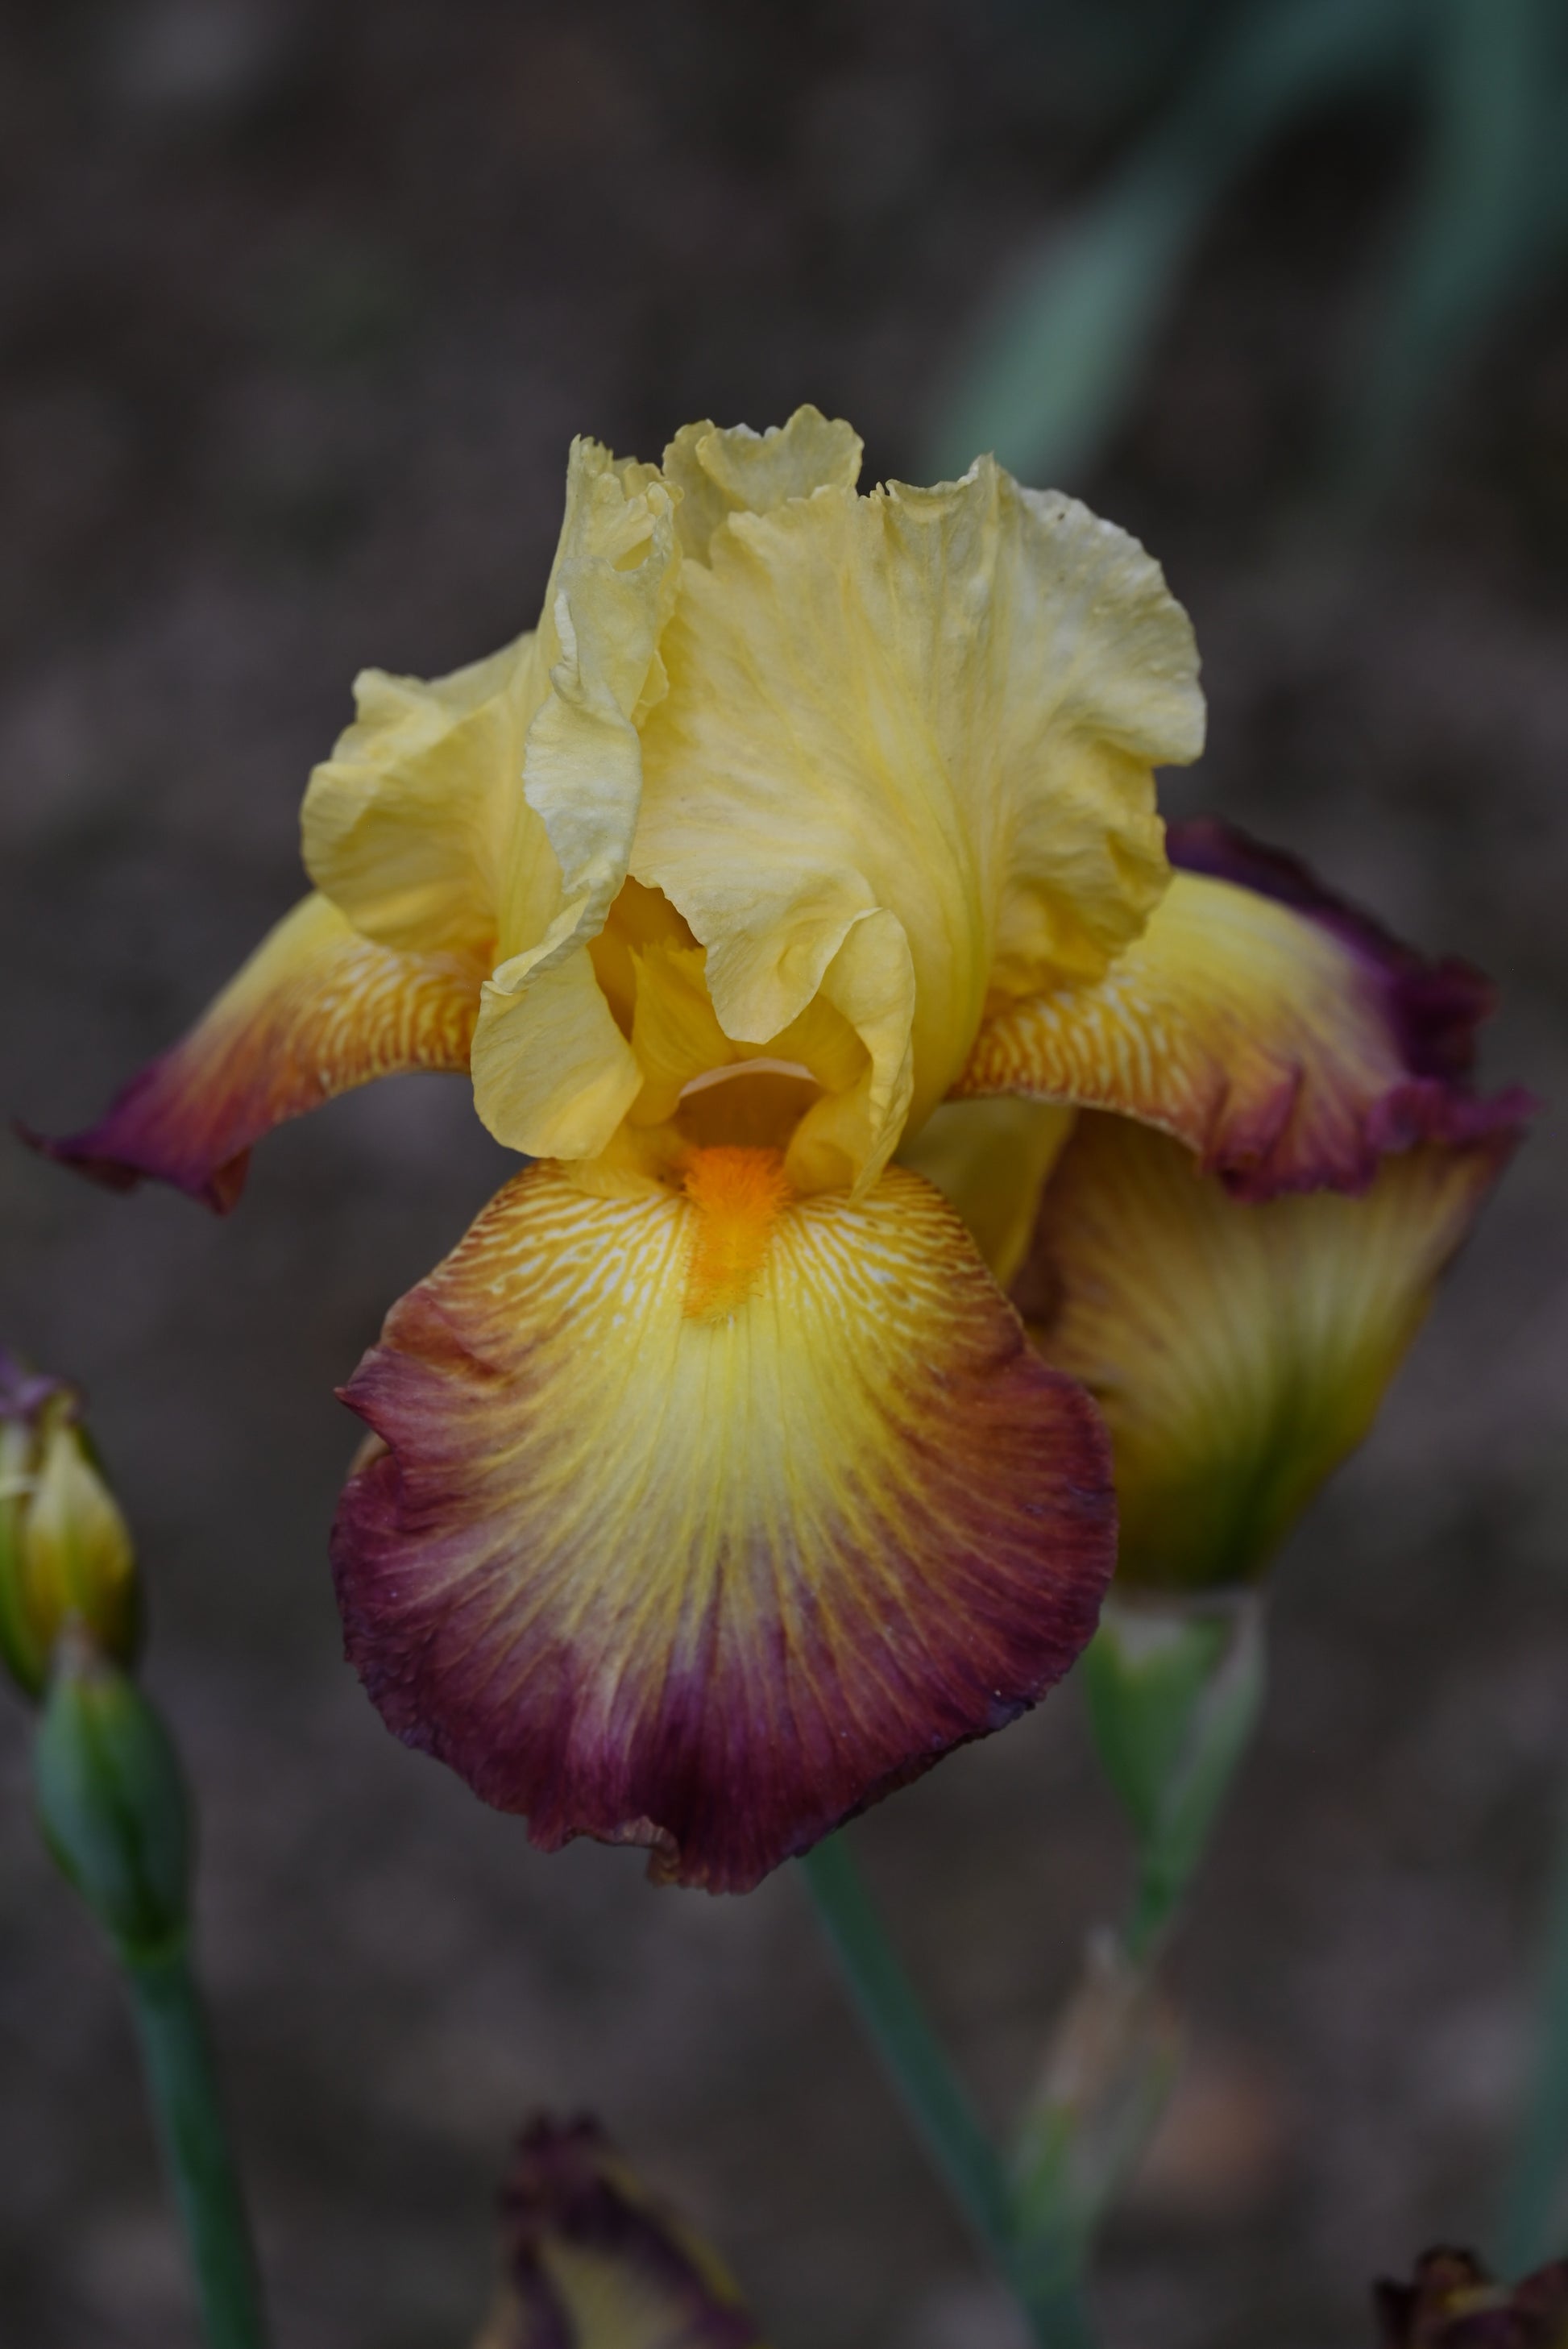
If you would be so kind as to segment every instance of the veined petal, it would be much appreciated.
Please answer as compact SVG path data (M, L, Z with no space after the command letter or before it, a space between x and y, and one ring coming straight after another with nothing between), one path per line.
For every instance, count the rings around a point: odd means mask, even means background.
M961 1072L986 1005L1065 976L1095 978L1141 928L1168 879L1150 769L1196 755L1203 724L1191 629L1156 566L1132 541L1067 499L1027 492L985 459L959 483L926 492L895 485L865 497L832 482L758 512L734 512L683 574L677 607L661 644L671 689L644 727L645 792L632 869L668 896L708 951L707 980L720 1025L731 1037L775 1036L809 1004L856 926L872 916L902 927L913 984L896 1021L884 987L865 1035L879 1094L919 1123ZM869 1119L862 1181L897 1142L885 1114Z
M1360 1197L1324 1191L1253 1205L1236 1200L1178 1143L1131 1121L1086 1112L1047 1185L1025 1293L1040 1309L1030 1330L1047 1358L1093 1392L1112 1431L1120 1530L1118 1582L1133 1587L1182 1588L1241 1581L1259 1569L1326 1475L1366 1435L1385 1391L1427 1312L1436 1280L1466 1236L1516 1137L1502 1133L1467 1145L1425 1143L1383 1159L1371 1187Z
M644 2186L593 2121L583 2119L564 2126L547 2120L534 2122L519 2141L502 2199L503 2277L493 2310L473 2349L761 2349L761 2336L717 2255Z
M251 1146L273 1128L377 1077L416 1069L465 1071L479 997L479 972L459 956L398 954L361 936L330 901L316 894L304 899L279 923L184 1039L138 1073L95 1125L62 1140L27 1136L45 1153L115 1188L128 1188L145 1176L160 1178L222 1212L234 1206L242 1186Z
M1115 1110L1177 1135L1242 1198L1318 1186L1364 1189L1383 1154L1425 1136L1459 1142L1513 1125L1531 1105L1522 1092L1477 1101L1463 1081L1473 1057L1475 1028L1491 1008L1488 984L1460 962L1429 965L1364 916L1327 896L1303 868L1214 823L1172 829L1169 842L1176 875L1145 931L1095 985L1061 988L1004 1009L984 1028L954 1098L1010 1093Z
M458 1769L487 1801L527 1816L534 1842L552 1849L580 1834L651 1846L660 1878L739 1890L958 1744L1003 1725L1065 1671L1093 1627L1113 1544L1103 1429L1082 1392L1036 1359L950 1208L921 1177L891 1169L866 1199L792 1196L777 1152L708 1150L689 1162L685 1195L650 1185L633 1196L590 1197L559 1166L532 1166L500 1194L451 1257L397 1307L345 1394L384 1443L346 1487L333 1547L349 1651L390 1727Z

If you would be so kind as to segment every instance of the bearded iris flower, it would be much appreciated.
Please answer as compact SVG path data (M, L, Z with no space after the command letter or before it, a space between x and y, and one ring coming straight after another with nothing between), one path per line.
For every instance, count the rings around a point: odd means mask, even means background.
M1154 802L1153 769L1197 755L1203 718L1191 626L1142 548L1067 498L1024 490L987 459L953 485L858 492L859 440L809 408L770 434L687 427L655 469L575 444L562 533L538 630L447 679L360 678L357 721L310 781L304 857L315 885L190 1034L56 1155L116 1184L155 1174L222 1208L237 1197L250 1146L273 1125L371 1077L415 1066L469 1071L479 1115L527 1164L435 1272L399 1303L344 1394L373 1432L340 1505L333 1553L349 1651L387 1721L555 1847L577 1833L646 1845L662 1878L741 1889L873 1799L1034 1702L1088 1639L1113 1561L1107 1433L1078 1378L1040 1358L1003 1292L1026 1257L1043 1185L1080 1108L1158 1127L1239 1198L1368 1185L1384 1154L1487 1126L1439 1042L1473 1009L1451 973L1389 975L1332 920L1219 873L1171 867Z

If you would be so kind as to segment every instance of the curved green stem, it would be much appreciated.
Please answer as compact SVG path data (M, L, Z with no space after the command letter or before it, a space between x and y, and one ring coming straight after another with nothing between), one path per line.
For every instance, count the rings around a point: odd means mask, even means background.
M931 2158L982 2249L1022 2306L1040 2349L1092 2349L1092 2337L1074 2279L1057 2273L1032 2278L1020 2258L1012 2196L1003 2166L951 2066L893 1949L841 1833L819 1845L800 1864L821 1921L882 2061Z
M267 2336L257 2266L239 2182L229 2149L205 2014L183 1943L153 1956L123 1954L151 2106L191 2257L209 2349L265 2349Z
M853 1993L861 2015L926 2148L985 2251L1006 2268L1012 2259L1012 2215L1007 2186L999 2160L955 2077L892 1948L841 1832L817 1847L800 1863L822 1924Z

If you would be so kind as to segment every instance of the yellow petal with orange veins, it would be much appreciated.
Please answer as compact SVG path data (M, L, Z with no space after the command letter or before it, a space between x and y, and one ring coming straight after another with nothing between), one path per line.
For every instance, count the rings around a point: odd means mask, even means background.
M1216 824L1172 829L1172 863L1202 859L1201 869L1181 870L1143 934L1094 985L1063 987L1001 1011L984 1028L953 1098L1011 1093L1116 1111L1177 1135L1240 1196L1264 1198L1284 1189L1366 1187L1382 1154L1424 1136L1463 1142L1519 1116L1525 1096L1477 1101L1468 1084L1476 1028L1491 1006L1487 984L1462 963L1426 964L1363 916L1325 894L1303 867Z
M1151 768L1196 755L1203 727L1191 627L1155 564L1134 542L1068 499L1026 491L985 459L961 482L925 492L895 484L863 497L834 481L755 512L735 511L682 572L678 604L661 645L670 690L644 725L645 793L632 866L676 905L708 953L707 980L720 1024L730 1037L773 1036L802 1012L845 947L855 963L870 950L851 934L869 919L898 937L877 946L875 984L857 967L849 993L868 999L861 1031L873 1068L852 1148L862 1181L888 1156L904 1120L919 1123L960 1075L988 1003L1068 977L1095 978L1142 927L1168 880Z
M693 1163L689 1194L645 1183L634 1195L592 1195L559 1166L531 1167L497 1197L451 1257L397 1306L345 1395L387 1446L351 1479L340 1509L333 1552L351 1654L392 1728L456 1767L487 1801L527 1816L534 1841L552 1849L579 1834L651 1846L658 1874L717 1889L742 1889L871 1800L1028 1706L1067 1668L1092 1630L1114 1546L1104 1430L1080 1390L1037 1360L950 1207L918 1176L892 1168L866 1197L789 1198L776 1154L714 1151Z
M1083 1382L1099 1401L1112 1433L1120 1527L1118 1586L1185 1589L1240 1581L1259 1570L1326 1475L1362 1439L1429 1304L1435 1282L1469 1230L1516 1137L1504 1132L1466 1147L1427 1143L1385 1159L1364 1196L1321 1192L1254 1204L1237 1201L1178 1143L1125 1119L1085 1112L1048 1185L1023 1296L1045 1358Z
M97 1124L68 1138L38 1142L44 1152L116 1188L128 1187L145 1176L160 1178L222 1211L233 1206L242 1186L251 1146L274 1126L375 1078L417 1069L466 1071L479 996L479 973L459 957L398 954L361 936L326 898L313 895L281 921L186 1037L136 1076Z

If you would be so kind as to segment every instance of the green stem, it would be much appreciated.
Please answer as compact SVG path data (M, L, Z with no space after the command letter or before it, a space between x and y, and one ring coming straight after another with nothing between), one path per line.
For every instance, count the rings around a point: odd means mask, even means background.
M1264 1692L1265 1657L1262 1605L1257 1594L1250 1592L1199 1602L1136 1605L1111 1599L1086 1658L1084 1683L1101 1762L1130 1815L1137 1848L1137 1881L1122 1946L1136 1965L1150 1967L1178 1917L1261 1713Z
M1568 2184L1568 1836L1566 1832L1558 1860L1548 1928L1543 1982L1525 2116L1505 2187L1498 2239L1498 2260L1503 2273L1511 2278L1522 2274L1560 2251L1564 2187Z
M241 2191L228 2147L205 2013L185 1949L183 1944L154 1955L122 1955L132 2000L149 2092L196 2277L209 2349L265 2349L266 2336L258 2271Z
M832 1945L863 2021L913 2124L985 2253L1019 2300L1040 2349L1092 2349L1092 2338L1074 2280L1055 2276L1035 2287L1019 2269L1012 2199L1002 2164L938 2043L860 1877L842 1833L820 1844L800 1862L826 1935Z
M927 2150L985 2250L1006 2269L1011 2268L1012 2213L1006 2184L997 2158L944 2056L861 1878L842 1833L819 1845L800 1863L826 1933L843 1969L863 2021Z

